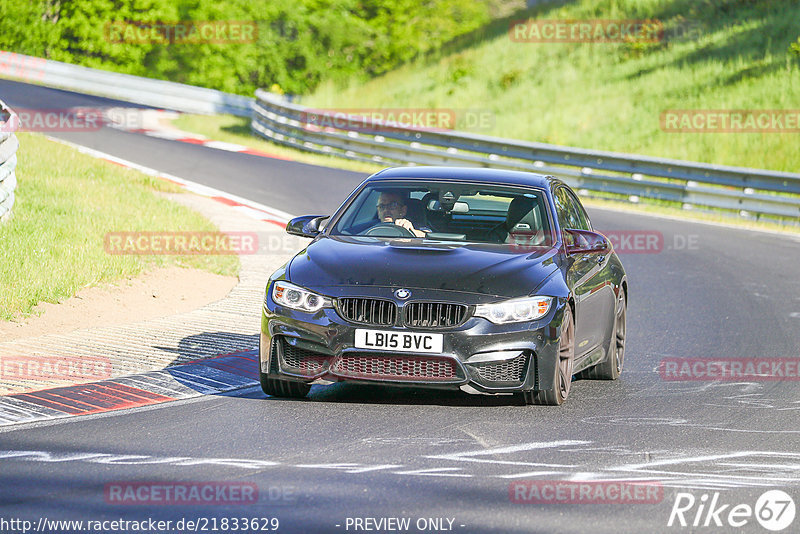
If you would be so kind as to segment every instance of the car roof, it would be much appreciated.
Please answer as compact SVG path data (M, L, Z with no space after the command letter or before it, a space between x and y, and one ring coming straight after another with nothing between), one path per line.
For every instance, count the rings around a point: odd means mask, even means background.
M395 167L382 170L368 178L366 182L378 181L389 179L419 179L473 182L496 183L531 186L547 189L554 183L561 183L558 179L551 176L519 171L497 169L466 167L418 166L411 167Z

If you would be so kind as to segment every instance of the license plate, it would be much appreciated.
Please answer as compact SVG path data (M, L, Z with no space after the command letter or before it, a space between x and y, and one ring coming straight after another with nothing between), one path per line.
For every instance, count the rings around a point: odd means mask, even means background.
M355 329L355 347L363 349L374 349L405 352L428 353L441 353L443 349L443 335L431 333L399 332L363 329Z

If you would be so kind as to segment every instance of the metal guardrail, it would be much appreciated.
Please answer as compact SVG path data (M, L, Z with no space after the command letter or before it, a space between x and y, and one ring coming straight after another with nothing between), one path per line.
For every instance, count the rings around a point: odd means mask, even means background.
M20 145L14 132L18 124L18 117L8 108L4 102L0 101L0 222L7 220L10 216L11 210L15 200L14 192L16 187L16 181L15 170L17 162L16 151Z
M700 206L734 210L743 215L793 217L800 223L800 174L716 165L636 155L591 150L492 137L449 130L439 131L401 127L366 118L349 121L344 114L310 108L287 102L280 96L257 89L251 124L254 133L271 141L303 150L374 163L393 163L474 166L514 169L555 175L583 194L589 196L593 192L611 193L628 196L631 200L654 199L681 203L685 208ZM329 126L356 122L360 125L356 130Z
M54 87L107 97L145 105L190 113L212 114L217 113L227 113L240 116L250 116L252 98L179 83L105 71L26 55L0 51L0 77L16 78L47 86Z

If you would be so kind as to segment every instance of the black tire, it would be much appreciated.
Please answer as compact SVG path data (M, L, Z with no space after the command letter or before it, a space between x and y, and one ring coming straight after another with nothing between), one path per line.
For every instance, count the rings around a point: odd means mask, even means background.
M606 360L579 373L578 377L582 379L613 380L618 379L622 372L624 361L626 334L626 315L627 305L624 291L620 289L615 312L615 316L614 327L611 340L609 354Z
M302 398L306 397L312 387L306 383L278 379L269 377L269 375L264 373L259 369L260 383L263 392L268 395L277 397L296 398ZM270 371L274 373L278 372L278 364L277 360L278 356L276 342L277 341L273 341L271 346L270 365Z
M559 340L559 361L555 368L553 383L553 388L546 390L535 390L522 393L526 404L535 405L548 405L555 406L560 405L567 399L571 387L575 348L575 337L574 322L571 310L567 305L562 324L561 336Z
M265 394L276 397L297 398L302 398L306 397L312 386L304 383L271 378L266 373L260 373L260 382L262 390Z

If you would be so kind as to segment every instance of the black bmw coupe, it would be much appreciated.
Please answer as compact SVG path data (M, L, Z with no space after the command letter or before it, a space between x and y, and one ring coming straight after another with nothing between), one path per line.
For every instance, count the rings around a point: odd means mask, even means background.
M263 304L260 343L260 379L265 394L284 397L305 397L313 384L329 384L341 381L454 389L476 394L518 394L529 404L560 405L568 396L573 378L618 379L623 367L626 332L627 280L623 266L608 239L595 231L575 192L557 178L530 173L476 168L412 167L387 169L372 175L356 188L332 216L302 216L288 222L287 233L312 238L312 242L270 277Z

